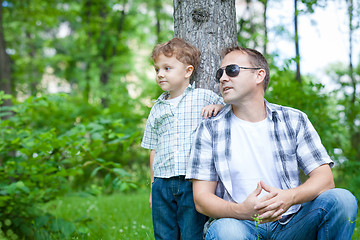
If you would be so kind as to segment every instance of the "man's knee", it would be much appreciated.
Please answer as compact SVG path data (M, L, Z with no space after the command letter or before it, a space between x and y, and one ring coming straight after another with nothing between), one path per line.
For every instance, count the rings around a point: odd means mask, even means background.
M324 201L339 214L339 217L345 218L351 221L355 220L358 209L357 203L357 199L355 197L352 193L345 189L335 188L336 189L331 189L322 193L318 197L319 200Z
M212 223L207 232L206 236L206 240L219 239L224 239L228 240L237 239L247 239L246 237L248 230L245 224L242 224L242 221L236 219L230 218L224 218L216 220L214 223Z

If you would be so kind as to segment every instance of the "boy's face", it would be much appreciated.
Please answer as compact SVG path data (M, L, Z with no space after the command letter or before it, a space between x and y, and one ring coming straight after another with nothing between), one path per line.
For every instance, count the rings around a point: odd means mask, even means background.
M169 57L164 56L166 55L160 54L155 60L154 62L156 74L156 79L157 83L163 91L168 91L170 94L170 98L174 98L180 96L184 91L189 84L189 80L191 75L193 71L193 66L184 64L177 60L175 56Z

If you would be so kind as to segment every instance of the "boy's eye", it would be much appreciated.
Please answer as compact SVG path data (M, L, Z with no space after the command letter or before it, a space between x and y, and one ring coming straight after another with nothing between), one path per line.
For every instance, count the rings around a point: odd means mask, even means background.
M158 73L159 72L159 68L155 68L155 72Z
M165 67L166 72L167 71L170 70L170 67Z

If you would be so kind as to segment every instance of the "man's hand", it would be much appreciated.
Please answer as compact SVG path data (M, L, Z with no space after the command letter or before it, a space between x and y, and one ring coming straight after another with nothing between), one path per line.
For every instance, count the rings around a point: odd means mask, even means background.
M206 120L209 116L209 118L213 116L216 116L219 111L224 107L224 105L218 104L214 105L209 105L203 108L202 108L201 112L201 116L203 116Z
M293 196L291 190L284 190L269 186L262 181L260 181L260 185L262 189L269 193L269 194L262 198L260 200L254 207L255 210L258 211L260 218L263 222L268 222L275 221L281 219L281 215L289 209L293 204ZM265 198L270 194L275 195L275 197L271 198Z
M251 193L243 203L244 209L248 212L246 213L248 220L254 220L255 216L259 218L261 223L270 222L275 221L281 219L281 214L284 212L280 206L284 203L281 201L275 201L278 197L279 192L275 191L269 191L269 194L259 199L258 197L263 189L266 191L263 187L261 182L259 182L256 189Z

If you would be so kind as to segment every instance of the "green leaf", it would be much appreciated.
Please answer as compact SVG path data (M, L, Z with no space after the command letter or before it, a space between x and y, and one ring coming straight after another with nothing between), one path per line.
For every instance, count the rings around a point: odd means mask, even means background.
M104 180L104 184L106 187L109 186L109 185L111 181L111 174L109 173L105 176Z
M123 177L124 176L130 176L132 175L128 173L128 172L121 168L113 168L115 169L111 169L117 174L118 174L118 175Z
M97 172L103 168L102 166L95 168L91 173L90 177L92 178L93 177L97 174Z

